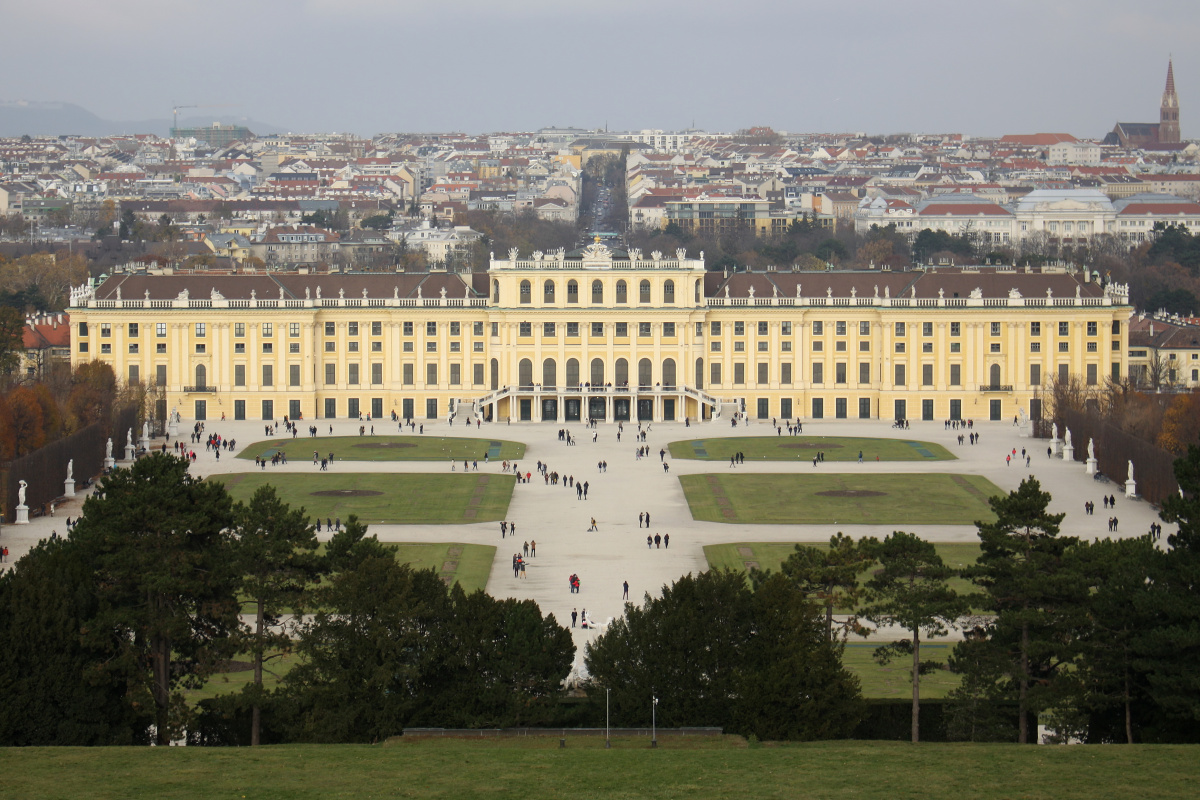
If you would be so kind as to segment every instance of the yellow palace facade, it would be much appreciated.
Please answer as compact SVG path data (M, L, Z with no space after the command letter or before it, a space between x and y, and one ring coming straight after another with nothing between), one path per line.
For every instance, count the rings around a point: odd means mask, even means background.
M146 382L160 389L160 405L195 419L445 418L448 414L496 420L557 422L726 419L737 410L755 418L1003 419L1041 413L1040 399L1053 381L1072 377L1092 386L1126 375L1129 304L1124 286L1099 286L1088 273L996 267L820 272L710 272L701 257L613 250L598 243L576 251L492 259L487 273L323 273L273 272L233 275L120 273L72 293L72 362L105 361L125 380Z

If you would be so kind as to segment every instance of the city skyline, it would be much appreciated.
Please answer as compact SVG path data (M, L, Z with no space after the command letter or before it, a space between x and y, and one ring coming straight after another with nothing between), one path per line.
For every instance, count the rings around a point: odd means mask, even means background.
M869 2L853 20L834 8L802 5L782 9L752 0L733 19L714 3L607 4L603 9L565 9L537 0L494 6L468 1L453 18L430 7L365 0L260 3L247 7L219 0L203 15L141 0L118 0L100 7L72 0L58 4L56 15L0 0L12 37L0 61L9 78L0 100L75 103L107 119L163 119L175 104L213 106L213 116L247 116L293 131L349 131L366 136L385 131L504 131L559 127L730 131L762 124L786 131L952 132L982 137L1033 131L1058 131L1099 139L1120 119L1155 119L1166 61L1173 54L1185 139L1189 130L1188 109L1200 108L1200 82L1188 46L1200 31L1200 10L1181 2L1149 3L1135 9L1113 3L1060 3L1049 9L1025 1L966 8L941 2L926 3L920 17L898 15L892 5Z

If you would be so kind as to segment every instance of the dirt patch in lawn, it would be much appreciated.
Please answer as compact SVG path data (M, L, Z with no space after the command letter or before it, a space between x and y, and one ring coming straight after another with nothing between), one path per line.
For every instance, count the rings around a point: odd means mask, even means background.
M339 490L322 490L309 493L312 496L353 497L377 496L383 494L383 492L371 490L353 489L341 489Z
M235 660L218 660L215 665L215 671L222 673L248 671L254 668L253 662Z
M780 448L795 449L828 450L844 448L841 444L831 444L808 442L795 442L793 443L782 443L778 445Z
M385 442L365 442L352 445L352 447L358 448L381 449L389 449L412 448L417 446L411 443Z
M848 498L858 498L886 496L888 493L869 490L830 490L815 493L820 496Z

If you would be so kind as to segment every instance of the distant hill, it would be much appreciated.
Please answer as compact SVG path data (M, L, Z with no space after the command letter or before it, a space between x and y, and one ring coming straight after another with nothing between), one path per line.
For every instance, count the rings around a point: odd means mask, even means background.
M171 125L170 118L124 121L103 119L87 109L72 103L19 101L0 101L0 137L17 137L27 134L34 136L44 135L55 136L63 135L100 136L122 134L145 133L167 136ZM210 126L214 122L243 125L259 136L283 132L287 129L242 116L226 115L180 118L180 127Z

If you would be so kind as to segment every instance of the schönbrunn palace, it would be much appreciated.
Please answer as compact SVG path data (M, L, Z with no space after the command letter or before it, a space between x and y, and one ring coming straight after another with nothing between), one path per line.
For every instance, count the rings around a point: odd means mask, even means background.
M706 272L702 255L625 252L597 243L575 251L491 259L488 272L175 274L119 273L72 293L73 363L104 360L126 381L147 381L165 391L165 405L195 419L370 418L434 419L463 412L499 421L696 420L741 410L757 418L1005 419L1022 413L1040 418L1040 398L1054 380L1074 377L1092 386L1127 374L1128 298L1125 286L1103 286L1087 271L1001 267L925 267L912 270Z

